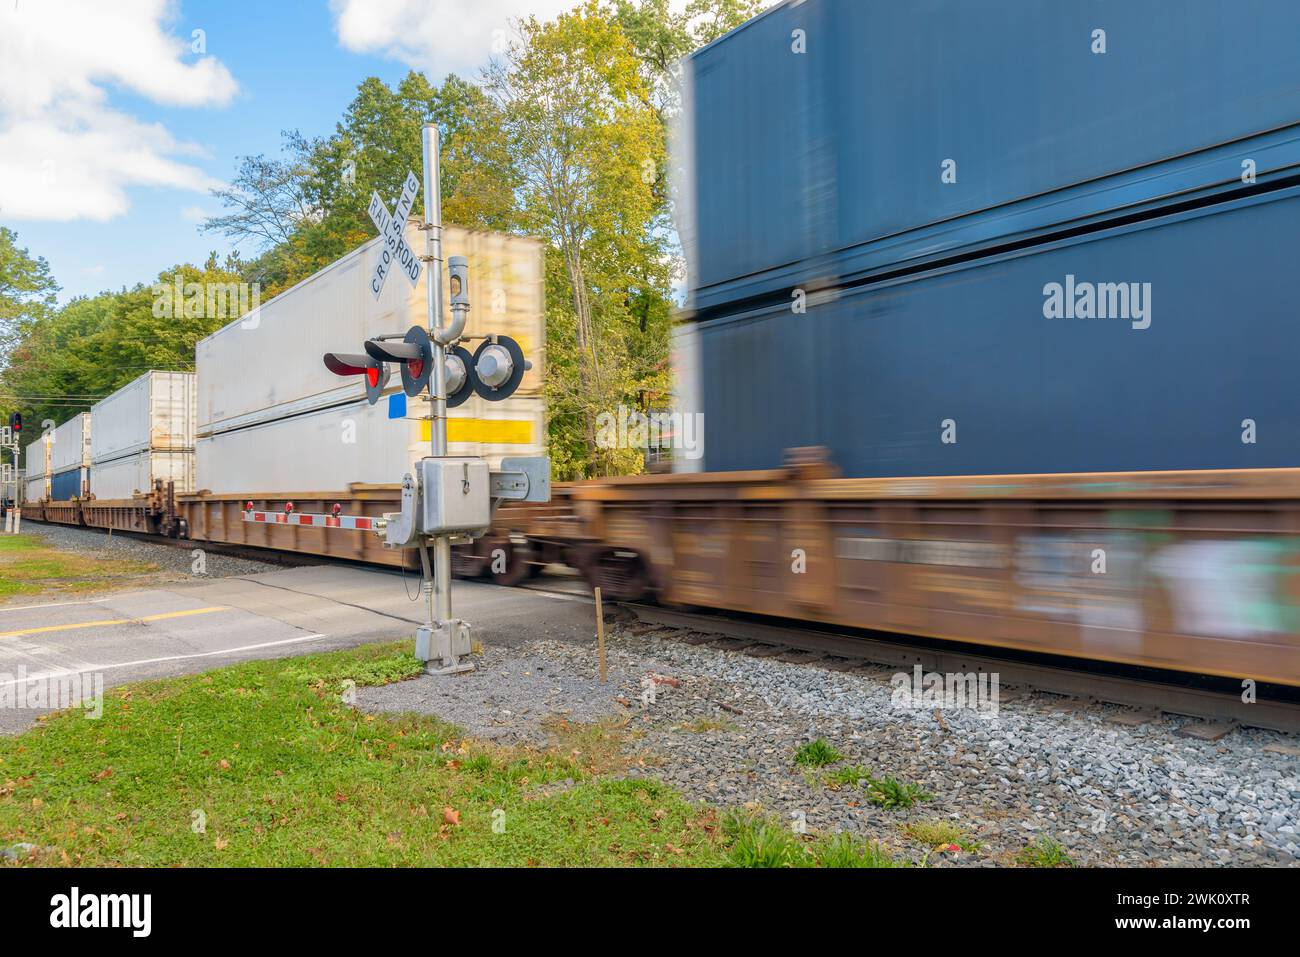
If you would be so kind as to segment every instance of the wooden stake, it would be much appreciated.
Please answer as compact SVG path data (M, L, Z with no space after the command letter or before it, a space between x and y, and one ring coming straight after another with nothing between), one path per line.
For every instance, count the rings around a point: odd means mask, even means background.
M594 591L596 608L599 666L599 677L602 684L607 682L607 675L603 618L603 607L600 587L596 587Z

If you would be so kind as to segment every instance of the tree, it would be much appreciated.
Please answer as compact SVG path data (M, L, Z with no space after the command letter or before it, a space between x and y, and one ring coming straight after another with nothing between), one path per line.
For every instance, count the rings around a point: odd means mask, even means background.
M257 280L272 294L298 282L376 235L367 213L371 191L377 192L391 209L408 171L422 171L421 128L429 121L438 123L441 140L441 185L444 221L468 228L507 230L514 226L514 200L511 168L495 107L478 87L453 75L436 88L420 73L411 72L393 89L374 76L363 81L332 136L308 140L296 132L284 133L284 160L245 156L232 187L213 193L230 212L207 221L203 228L254 241L262 254L248 264L248 278ZM411 213L423 214L422 195Z
M17 246L17 235L11 230L0 226L0 354L6 357L28 328L47 315L54 308L59 287L50 272L49 265L43 257L32 258L28 250Z
M220 263L214 252L202 268L186 264L163 271L155 284L76 298L57 311L51 311L26 327L0 378L0 386L33 421L62 423L150 369L193 371L195 344L202 338L239 317L239 312L223 300L218 311L206 291L241 283L241 263L233 256ZM177 284L204 291L200 297L187 300L169 295Z
M568 326L564 313L548 312L548 361L555 377L549 388L553 421L579 421L593 460L602 457L595 450L595 417L635 392L626 336L633 323L629 306L635 292L648 287L661 296L666 292L667 274L662 231L656 229L659 203L654 190L664 150L663 128L656 115L633 50L624 33L592 1L545 24L532 17L520 24L520 37L486 73L487 90L500 112L517 176L522 228L546 239L558 255L547 274L553 285L560 267L571 313L571 337L554 335ZM598 470L611 469L613 455L604 455Z

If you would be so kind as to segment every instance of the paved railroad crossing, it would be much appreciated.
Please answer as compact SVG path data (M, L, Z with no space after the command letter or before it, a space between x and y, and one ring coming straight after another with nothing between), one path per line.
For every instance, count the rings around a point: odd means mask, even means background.
M238 661L299 655L411 636L424 619L421 601L408 601L395 585L395 572L342 566L315 566L119 593L82 600L0 606L0 691L24 678L28 681L59 674L101 674L104 688L136 680L200 672ZM589 639L594 628L593 609L586 598L468 582L455 583L456 598L480 624L475 637L486 643L508 643L525 631L536 634L539 620L547 623L546 633L559 639ZM39 710L0 707L0 733L15 733L31 725ZM419 579L407 580L418 600Z

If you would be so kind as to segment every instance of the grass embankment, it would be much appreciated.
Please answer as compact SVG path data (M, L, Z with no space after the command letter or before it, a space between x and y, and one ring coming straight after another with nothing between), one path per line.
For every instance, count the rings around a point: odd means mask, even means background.
M23 843L37 847L22 863L92 865L563 865L872 864L879 858L854 853L854 844L826 839L773 843L771 823L733 815L722 822L655 782L621 778L620 735L616 728L557 725L558 744L547 750L508 749L463 740L456 728L428 717L367 715L348 706L351 685L380 684L419 672L406 642L286 660L247 663L201 675L137 684L108 692L100 720L88 720L75 710L50 716L24 735L0 740L0 847Z
M21 534L17 535L0 535L0 601L15 596L67 592L81 593L108 588L129 582L143 574L158 571L158 566L149 563L95 558L57 549L38 536Z

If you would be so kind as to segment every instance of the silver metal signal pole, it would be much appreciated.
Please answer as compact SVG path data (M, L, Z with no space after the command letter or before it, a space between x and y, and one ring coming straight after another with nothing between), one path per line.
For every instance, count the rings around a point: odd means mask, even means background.
M432 340L431 401L431 444L433 457L447 456L446 351L448 329L444 329L442 227L440 188L440 154L439 131L434 123L424 125L422 138L424 177L424 228L426 236L426 275L428 307L428 330ZM430 613L434 627L451 622L451 545L449 536L442 534L435 537L433 543L433 586L430 598Z

